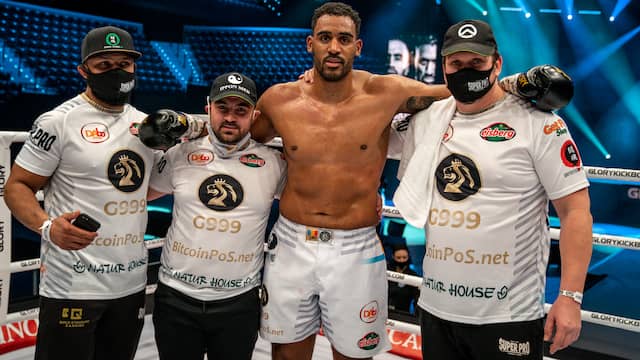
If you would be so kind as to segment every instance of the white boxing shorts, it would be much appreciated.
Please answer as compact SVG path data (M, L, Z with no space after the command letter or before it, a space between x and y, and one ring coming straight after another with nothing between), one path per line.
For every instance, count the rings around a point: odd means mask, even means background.
M390 349L385 324L387 317L387 287L385 255L374 227L345 230L314 228L292 222L280 215L268 239L268 250L266 255L262 298L263 310L260 331L262 337L272 343L295 343L317 333L321 325L325 336L339 353L349 357L366 358Z

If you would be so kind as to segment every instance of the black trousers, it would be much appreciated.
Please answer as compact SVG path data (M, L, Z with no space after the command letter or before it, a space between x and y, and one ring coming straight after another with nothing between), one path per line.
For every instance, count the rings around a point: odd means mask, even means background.
M78 300L56 299L40 297L39 328L36 343L35 360L130 360L134 358L143 326L145 313L144 309L145 295L145 290L122 298L107 300Z
M539 319L530 321L499 323L480 325L466 324L448 321L437 317L420 308L420 318L422 345L422 354L423 360L484 360L489 359L494 360L543 360L543 319Z
M244 359L250 360L257 340L260 321L260 310L258 288L253 289L240 295L227 299L212 301L203 301L192 298L159 282L155 295L155 301L153 315L156 342L161 360L202 360L205 352L209 360Z

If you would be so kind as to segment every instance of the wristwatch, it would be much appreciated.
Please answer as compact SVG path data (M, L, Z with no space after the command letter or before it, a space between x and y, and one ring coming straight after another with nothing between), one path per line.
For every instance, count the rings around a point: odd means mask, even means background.
M564 289L560 289L559 291L559 295L565 296L571 298L576 302L579 304L582 304L583 294L582 292L565 290Z

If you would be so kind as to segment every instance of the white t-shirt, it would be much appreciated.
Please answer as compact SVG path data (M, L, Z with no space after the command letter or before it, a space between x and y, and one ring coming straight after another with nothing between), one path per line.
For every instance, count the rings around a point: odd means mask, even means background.
M129 127L132 122L139 122L147 115L126 104L123 113L111 114L97 110L80 96L76 96L52 110L41 115L35 122L28 138L16 159L16 164L33 173L50 178L44 189L45 199L45 211L52 217L59 217L62 213L79 210L91 216L101 223L97 238L86 248L76 251L63 250L49 242L42 242L40 295L63 299L112 299L126 296L144 289L146 282L147 252L143 242L147 222L146 197L150 173L154 163L162 154L143 145L138 138L130 134Z
M547 220L549 199L558 199L588 186L580 156L563 120L554 114L539 111L515 96L509 95L490 109L477 115L464 115L456 113L441 144L435 174L433 200L426 229L426 251L423 263L424 279L418 305L437 316L450 321L475 324L533 320L543 316L545 274L550 244Z
M175 146L168 151L153 172L151 186L154 190L174 194L173 217L162 252L159 281L191 297L205 301L229 298L245 292L261 283L261 270L263 265L264 237L273 199L278 196L284 184L286 164L279 152L251 140L247 147L234 153L228 158L222 158L214 154L213 149L208 137Z

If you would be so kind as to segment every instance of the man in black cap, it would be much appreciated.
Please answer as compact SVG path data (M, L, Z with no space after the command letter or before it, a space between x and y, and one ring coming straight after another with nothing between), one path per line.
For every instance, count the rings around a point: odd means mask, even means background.
M91 30L82 41L80 64L76 68L87 83L86 91L38 117L16 160L5 188L5 199L14 216L27 227L42 235L39 329L36 346L36 359L133 359L145 316L145 296L147 253L143 240L147 221L146 198L151 170L162 153L145 147L137 137L130 134L129 125L147 116L127 103L135 86L135 60L142 55L135 48L131 35L122 28L107 26ZM82 228L79 222L74 224L81 211L101 223L101 228ZM40 189L44 189L44 210L40 206L34 194Z
M497 83L503 62L490 26L479 20L465 20L450 27L445 35L442 52L444 78L453 98L436 102L428 109L414 116L403 151L399 174L402 180L394 196L394 203L409 223L424 230L429 242L423 262L424 280L418 305L421 309L422 352L424 359L543 359L543 339L551 341L551 354L566 347L578 338L580 330L580 304L591 252L591 215L589 209L588 184L578 151L564 121L555 114L541 111L502 89ZM563 268L559 292L543 326L544 308L545 272L550 246L547 218L550 199L561 221L560 242ZM543 66L538 71L549 72L552 77L564 76L551 67Z
M175 146L168 150L159 164L152 172L150 184L150 198L170 192L174 195L173 220L163 248L153 314L155 333L160 359L177 360L201 360L205 354L211 359L251 359L260 323L259 289L264 258L263 249L264 237L273 199L279 192L283 184L286 165L279 152L252 140L249 134L250 126L259 114L255 107L257 96L255 82L243 74L233 72L216 77L207 100L209 119L207 126L209 136ZM184 116L168 110L160 110L164 116Z

